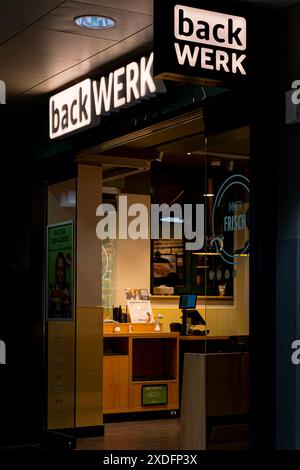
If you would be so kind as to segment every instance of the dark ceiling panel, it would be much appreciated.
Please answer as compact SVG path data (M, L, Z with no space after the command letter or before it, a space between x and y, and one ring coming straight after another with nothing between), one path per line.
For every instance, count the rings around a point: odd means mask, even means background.
M103 6L116 8L134 12L144 13L152 15L153 11L153 0L95 0L73 0L79 3L83 3L91 5Z
M25 27L19 24L2 22L0 20L0 44L8 40L19 32Z
M24 73L19 73L6 71L2 72L0 72L1 79L5 81L6 85L6 89L7 99L10 99L15 96L21 93L26 91L32 87L36 84L38 84L46 78L45 76L41 75L28 74Z
M0 0L0 19L7 22L16 23L22 25L28 25L32 23L50 11L57 6L62 3L62 0Z
M133 37L131 40L122 41L88 60L78 64L69 69L62 72L53 78L46 80L34 89L30 91L30 94L39 94L52 92L62 87L66 87L72 84L71 82L80 79L89 74L98 70L99 75L106 72L102 72L102 66L106 66L107 71L107 65L113 61L128 54L134 49L135 58L140 57L144 54L144 46L138 49L133 41ZM136 44L144 44L139 39L139 35L137 33Z
M45 30L31 27L8 42L3 47L13 52L13 53L18 51L22 52L47 56L67 58L77 60L83 60L115 44L115 41L76 35L57 31Z
M60 72L69 67L76 64L76 61L69 59L65 59L57 57L43 56L28 54L19 51L12 54L9 50L0 48L0 73L7 71L21 73L25 73L36 74L50 77L50 76Z

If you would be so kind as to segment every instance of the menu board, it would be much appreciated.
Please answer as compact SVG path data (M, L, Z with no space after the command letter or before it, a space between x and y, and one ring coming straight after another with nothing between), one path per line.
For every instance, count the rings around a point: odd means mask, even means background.
M166 384L162 384L158 385L150 385L152 386L144 385L142 387L142 405L164 405L168 403L168 389Z

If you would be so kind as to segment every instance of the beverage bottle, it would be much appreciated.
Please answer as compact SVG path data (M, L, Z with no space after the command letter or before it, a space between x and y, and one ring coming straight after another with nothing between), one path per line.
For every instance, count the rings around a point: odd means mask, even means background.
M126 313L124 313L122 312L122 308L120 304L119 307L119 318L120 323L126 323L127 321L127 317Z
M113 320L117 322L119 322L120 318L119 320L119 311L118 307L114 307L113 305Z

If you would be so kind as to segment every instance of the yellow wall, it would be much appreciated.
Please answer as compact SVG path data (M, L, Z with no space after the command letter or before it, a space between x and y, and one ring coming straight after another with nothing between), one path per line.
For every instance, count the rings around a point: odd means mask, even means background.
M102 260L101 243L96 234L96 226L97 222L96 209L101 202L102 182L102 168L98 166L78 165L77 192L77 311L76 334L76 427L99 425L103 423L102 390L103 352L102 338L103 316L102 307L95 307L101 303L101 266Z
M73 321L49 321L48 324L48 424L48 429L57 429L73 427L75 418L74 413L75 394L74 390L75 370L75 325Z
M87 165L78 165L77 193L77 306L99 305L101 298L101 265L102 261L101 244L100 240L96 237L96 227L98 220L96 216L96 210L101 202L102 194L102 167Z
M102 384L103 362L103 320L101 307L77 307L77 346L76 379L76 427L91 426L95 426L103 423L103 408L102 403L103 399Z
M127 287L146 288L150 288L150 244L149 240L132 240L128 238L127 240L117 240L117 305L121 304L125 309L125 296L124 291ZM150 209L150 196L144 195L128 194L127 197L128 205L135 203L143 204Z
M237 271L234 288L235 294L233 302L224 299L206 300L203 298L198 298L198 303L197 308L206 321L206 327L210 332L211 336L249 335L249 257L241 258L241 263L236 267ZM181 322L181 313L178 308L179 296L166 296L162 297L156 296L151 297L152 308L155 316L159 313L163 315L162 324L165 331L169 331L169 324L172 322Z

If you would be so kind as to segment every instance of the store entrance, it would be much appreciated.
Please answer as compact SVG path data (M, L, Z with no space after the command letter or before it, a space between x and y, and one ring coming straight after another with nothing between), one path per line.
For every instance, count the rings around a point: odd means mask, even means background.
M122 423L162 418L162 428L167 430L167 422L178 436L178 448L213 449L243 449L248 447L249 385L249 264L250 248L249 193L250 189L249 172L250 155L249 146L249 126L242 119L239 125L224 121L216 133L207 123L205 108L101 145L91 151L84 151L77 159L79 165L94 165L102 170L102 203L108 204L118 221L126 219L127 236L104 238L101 249L103 325L103 406L104 422ZM139 322L130 317L130 300L150 301L153 323ZM180 296L194 293L197 297L196 307L188 311L184 332L182 317L184 313L180 307ZM156 237L150 236L146 232L141 211L146 211L150 228L154 225L153 208L159 205L162 209L159 215ZM134 225L139 236L131 237L129 231L130 224ZM175 449L174 439L168 449ZM122 214L125 199L127 212Z

